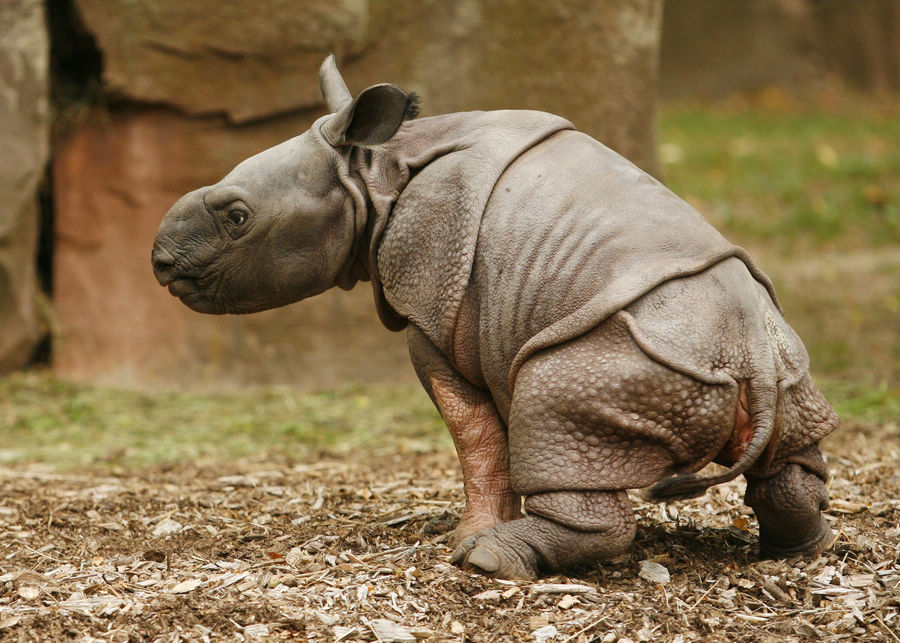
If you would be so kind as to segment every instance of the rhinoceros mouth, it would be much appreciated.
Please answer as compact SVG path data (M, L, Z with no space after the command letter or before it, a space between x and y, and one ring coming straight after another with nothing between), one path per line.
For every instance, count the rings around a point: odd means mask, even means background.
M183 300L188 299L194 299L200 296L200 291L198 285L193 280L183 278L172 280L167 284L169 292L174 296Z
M208 299L194 280L181 278L171 281L168 285L168 289L171 294L181 300L183 304L197 312L214 314L225 312L212 301Z

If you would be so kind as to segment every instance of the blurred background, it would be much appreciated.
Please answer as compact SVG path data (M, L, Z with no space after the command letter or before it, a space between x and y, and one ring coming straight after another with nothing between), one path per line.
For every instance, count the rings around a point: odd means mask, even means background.
M556 112L663 180L733 241L746 247L776 283L789 320L809 347L814 375L844 415L896 417L900 345L900 0L783 0L348 0L1 0L0 10L0 374L0 420L13 427L25 427L48 412L48 425L80 423L97 406L122 396L121 423L135 422L135 407L170 406L178 395L291 387L292 401L256 396L243 415L219 397L209 404L251 426L264 411L284 419L283 433L306 430L291 424L301 409L310 418L335 399L361 415L340 419L327 409L322 423L367 423L378 408L405 408L428 424L436 421L408 363L404 337L379 327L368 284L257 315L213 317L193 313L157 285L148 263L153 236L165 211L182 193L217 181L240 160L301 132L324 111L317 83L317 66L334 51L351 91L389 81L422 95L423 115L473 109L528 108ZM413 422L391 411L385 424ZM217 426L207 405L207 426Z

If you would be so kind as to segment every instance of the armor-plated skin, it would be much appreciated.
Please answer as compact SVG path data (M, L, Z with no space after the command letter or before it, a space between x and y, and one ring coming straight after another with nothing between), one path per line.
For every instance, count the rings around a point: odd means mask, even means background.
M759 517L763 555L817 553L829 545L832 534L820 512L827 507L826 470L817 442L836 426L837 417L809 379L807 353L782 316L770 282L741 249L729 243L684 202L633 165L557 116L531 111L471 112L413 120L415 100L391 85L376 85L352 100L331 57L323 65L319 80L332 113L318 120L308 132L245 161L219 183L187 194L165 215L154 247L153 264L158 281L200 313L251 312L289 303L337 285L349 289L359 280L371 281L380 318L390 330L407 329L412 364L452 434L462 466L467 506L454 534L456 563L489 575L522 579L619 554L633 539L634 519L625 490L653 485L650 494L660 500L698 496L709 486L744 474L748 480L747 502ZM729 470L706 478L696 472L714 460Z

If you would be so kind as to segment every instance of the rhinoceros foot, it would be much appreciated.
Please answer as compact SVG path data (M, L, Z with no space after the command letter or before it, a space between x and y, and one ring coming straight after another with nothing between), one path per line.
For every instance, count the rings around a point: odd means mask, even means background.
M834 534L827 521L821 516L818 530L807 540L793 545L783 546L776 542L772 542L760 539L760 557L774 559L801 556L807 557L816 555L828 549L834 540Z
M625 492L557 491L533 495L526 498L525 507L529 513L527 517L493 526L465 539L453 554L452 561L463 568L494 577L512 579L532 579L543 573L551 573L580 564L613 557L625 549L633 539L635 527L634 516Z
M825 483L827 476L824 460L815 444L789 457L787 464L773 475L765 478L747 477L748 483L745 501L755 511L760 527L760 555L767 558L781 558L799 555L815 555L825 550L833 542L833 535L830 527L822 514L828 507L829 498Z
M536 529L535 520L544 520L528 517L488 528L463 540L452 555L451 561L465 570L477 572L491 577L527 580L537 578L539 571L538 552L528 543Z

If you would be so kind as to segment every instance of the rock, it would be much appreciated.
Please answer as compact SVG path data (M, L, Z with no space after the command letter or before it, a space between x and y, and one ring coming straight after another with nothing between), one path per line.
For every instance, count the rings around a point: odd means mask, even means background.
M24 364L30 357L42 333L36 310L38 290L36 263L39 213L38 193L49 151L48 63L49 45L44 20L44 3L40 0L19 0L0 3L0 100L0 228L0 373L7 372Z
M814 88L829 76L864 90L897 91L900 87L900 3L890 0L863 2L846 2L842 0L694 0L690 2L668 2L664 13L660 62L660 93L664 96L722 96L738 92L756 91L774 86L792 90L805 86Z
M800 80L808 71L804 61L805 49L809 48L811 35L810 8L805 2L786 2L782 0L732 0L724 3L717 0L695 0L691 2L667 2L662 33L660 64L660 93L667 96L691 96L696 94L718 96L740 91L755 90L772 85L787 86Z
M245 1L219 2L215 0L156 0L152 2L123 2L119 0L75 0L87 28L93 33L104 59L103 81L111 90L138 101L169 104L190 113L226 113L231 120L241 122L316 105L321 101L315 78L325 52L335 50L342 58L359 53L367 36L368 3L362 0Z
M650 172L655 171L655 102L659 37L662 23L662 3L658 0L632 0L610 3L577 0L569 2L548 2L544 0L497 0L427 3L416 0L371 0L369 26L371 45L362 55L340 66L352 93L382 78L421 94L423 115L482 109L536 109L559 114L574 122L578 129L592 135Z
M582 0L564 3L541 0L502 0L429 3L418 0L276 0L231 2L164 0L149 3L114 0L75 0L80 12L103 54L105 82L111 90L135 100L170 105L192 114L225 113L233 122L244 122L322 104L315 75L325 54L336 51L345 78L354 92L377 82L392 82L422 94L424 115L476 109L529 108L558 113L648 170L654 170L654 110L658 45L662 19L662 0L628 0L609 4Z
M362 283L349 293L332 290L307 301L257 315L210 317L192 312L156 284L148 262L152 242L162 216L182 193L217 181L242 159L302 132L322 113L316 71L325 54L335 49L352 92L378 82L392 81L423 96L424 115L469 109L528 108L555 111L651 170L654 166L653 105L661 0L631 0L615 3L492 0L483 2L425 3L414 0L333 0L211 3L170 0L142 4L116 0L74 0L103 55L106 89L138 101L94 111L57 142L53 167L57 225L54 264L54 303L63 336L52 346L55 373L68 379L129 386L204 389L278 383L303 388L325 388L345 382L415 381L403 334L388 333L377 320L370 287Z

